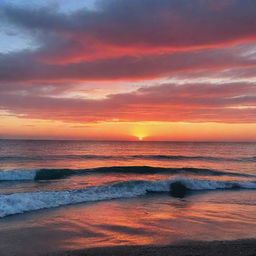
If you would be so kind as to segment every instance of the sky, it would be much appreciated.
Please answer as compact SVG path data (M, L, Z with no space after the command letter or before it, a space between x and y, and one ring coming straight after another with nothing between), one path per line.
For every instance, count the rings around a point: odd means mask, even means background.
M256 0L250 0L36 0L0 0L0 138L123 140L217 141L256 141Z

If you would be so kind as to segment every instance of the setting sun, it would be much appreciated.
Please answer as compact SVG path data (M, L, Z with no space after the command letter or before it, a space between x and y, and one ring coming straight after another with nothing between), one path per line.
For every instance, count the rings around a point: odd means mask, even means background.
M136 136L137 140L142 141L146 138L144 137L148 137L149 134L148 127L145 127L145 123L144 125L141 125L141 124L137 126L132 128L132 131L131 131L135 138Z

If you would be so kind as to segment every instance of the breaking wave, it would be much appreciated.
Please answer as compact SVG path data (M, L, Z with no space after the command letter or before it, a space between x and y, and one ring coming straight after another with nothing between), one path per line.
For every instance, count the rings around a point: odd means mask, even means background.
M24 170L6 170L0 171L0 181L6 181L39 180L44 180L59 179L68 177L74 175L85 175L91 173L123 173L127 174L131 173L136 174L189 174L199 175L218 176L226 176L249 177L255 177L254 175L244 174L213 170L209 169L195 168L167 168L161 167L139 166L124 166L122 167L115 166L111 167L103 167L88 169L46 169Z
M133 180L106 186L98 186L75 190L53 191L44 191L28 193L18 193L7 195L0 195L0 217L42 209L56 207L64 205L77 204L77 203L98 201L115 199L120 198L131 198L144 195L150 192L169 192L174 196L182 196L186 191L201 190L213 190L220 189L224 190L231 189L256 189L256 181L250 182L244 182L240 181L232 182L193 179L178 177L159 181L145 181Z

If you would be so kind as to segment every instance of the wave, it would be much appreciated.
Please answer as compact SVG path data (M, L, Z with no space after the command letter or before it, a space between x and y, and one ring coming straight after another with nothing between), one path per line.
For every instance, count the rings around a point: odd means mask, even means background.
M30 180L34 180L36 176L36 174L38 170L3 170L1 171L0 172L0 181L15 181Z
M243 158L239 159L240 161L249 162L256 162L256 157L245 157L247 158Z
M157 160L172 160L177 161L190 160L209 161L218 161L237 162L256 162L256 157L235 158L216 157L208 156L192 156L174 155L134 155L133 158L144 159L148 159L148 160L152 159Z
M69 159L78 160L96 160L94 159L103 160L127 160L136 159L151 160L180 161L189 160L194 161L192 160L199 161L215 161L248 162L256 162L256 157L233 158L216 157L208 156L194 156L172 155L118 155L115 156L111 155L42 155L40 156L37 155L33 156L0 156L0 161L36 161L59 160Z
M5 181L40 180L48 180L65 178L74 175L85 175L95 173L123 173L127 174L131 173L136 174L189 174L199 175L216 176L226 176L249 177L255 177L255 175L246 174L229 172L220 171L208 169L196 168L167 168L161 167L139 166L123 166L121 167L115 166L111 167L103 167L88 169L46 169L24 170L6 170L0 171L0 181Z
M213 190L220 189L224 190L229 189L256 189L256 181L252 182L228 182L208 180L204 180L184 178L180 177L181 178L176 178L158 181L145 181L133 180L119 183L107 186L98 186L76 190L54 191L44 191L28 193L18 193L7 195L0 195L0 217L36 210L56 207L64 205L77 204L77 203L98 201L115 199L120 198L130 198L144 195L151 192L170 192L172 196L183 195L185 191L202 190Z
M55 160L72 159L76 160L87 159L109 159L118 158L118 156L98 155L40 155L36 155L32 156L0 156L0 160L3 161L38 161Z

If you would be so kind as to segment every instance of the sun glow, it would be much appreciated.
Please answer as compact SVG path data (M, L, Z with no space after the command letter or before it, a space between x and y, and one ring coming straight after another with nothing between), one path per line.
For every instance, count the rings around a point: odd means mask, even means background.
M148 137L148 132L146 128L144 127L146 126L139 126L137 127L133 127L132 132L133 136L137 138L137 140L142 141L147 137Z

